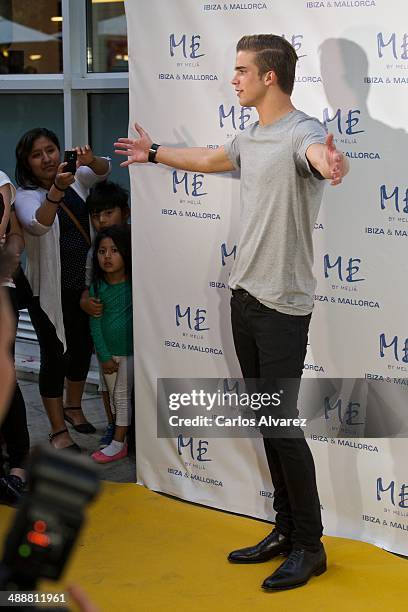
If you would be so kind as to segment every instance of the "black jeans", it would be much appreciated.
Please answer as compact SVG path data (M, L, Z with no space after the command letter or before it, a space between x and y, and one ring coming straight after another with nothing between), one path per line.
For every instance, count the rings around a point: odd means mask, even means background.
M79 307L80 292L74 291L62 292L62 306L64 326L67 345L67 349L64 354L62 342L58 339L55 328L41 307L38 297L33 298L29 306L29 312L31 320L36 332L40 347L41 361L39 379L40 394L44 397L51 398L62 397L65 377L69 380L75 382L86 380L89 368L93 347L89 324L89 318Z
M301 378L307 346L308 331L311 315L303 316L287 315L266 307L244 290L235 290L231 299L231 319L235 348L244 378L262 379L268 381L289 378ZM263 437L264 446L274 489L274 508L276 512L276 526L280 533L291 538L294 545L299 545L310 550L317 550L320 546L320 539L323 531L313 457L304 436L292 438Z
M14 393L7 413L0 431L5 443L8 456L9 468L24 468L26 460L28 456L30 443L27 423L25 403L18 383L16 382ZM18 309L16 291L13 287L8 289L11 304L16 318L16 323L18 320ZM3 458L0 446L0 472L3 472ZM14 359L15 343L13 343L12 351Z

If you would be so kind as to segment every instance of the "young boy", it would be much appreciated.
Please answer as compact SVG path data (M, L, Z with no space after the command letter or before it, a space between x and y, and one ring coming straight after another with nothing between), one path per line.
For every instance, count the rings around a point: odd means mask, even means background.
M128 192L115 182L105 181L95 185L91 190L86 202L89 212L93 228L96 233L114 225L121 225L127 223L130 213L128 202ZM80 305L83 310L90 316L98 317L102 315L103 305L95 298L89 296L89 288L92 283L92 268L93 246L91 246L88 253L86 265L85 280L85 288L81 296ZM104 383L103 377L101 374L103 401L108 421L108 424L103 436L100 441L100 449L104 448L110 444L112 440L115 426L109 399L109 394Z

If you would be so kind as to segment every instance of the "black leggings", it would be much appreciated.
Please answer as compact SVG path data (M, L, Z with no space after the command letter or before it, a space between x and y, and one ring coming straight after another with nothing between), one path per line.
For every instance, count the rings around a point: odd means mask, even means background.
M25 403L20 388L17 382L14 392L7 414L1 427L1 434L4 440L9 460L9 468L23 468L29 452L29 446L30 444L27 423ZM11 303L16 317L16 321L18 321L18 312L16 294L16 290L9 287L9 294ZM0 446L0 472L3 472L3 459ZM13 358L14 356L15 343L13 343Z
M67 349L64 354L63 349L63 344L58 338L54 327L40 305L38 296L34 298L28 308L31 320L36 332L40 347L41 361L39 379L40 394L44 397L51 398L63 397L64 378L74 382L86 380L89 368L93 347L89 324L89 318L79 307L80 292L74 291L64 291L62 295L62 307Z

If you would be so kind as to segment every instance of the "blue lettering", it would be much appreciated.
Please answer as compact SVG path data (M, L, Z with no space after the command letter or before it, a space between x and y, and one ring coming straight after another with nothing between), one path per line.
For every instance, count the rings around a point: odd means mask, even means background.
M395 59L398 59L398 57L396 49L396 35L394 32L391 36L388 42L386 43L384 42L383 33L381 32L377 34L377 47L379 59L380 58L384 57L383 56L382 50L387 46L392 43L392 49L393 55Z
M380 189L381 209L384 210L386 207L386 201L392 198L394 199L395 208L397 212L400 212L399 203L399 188L397 185L389 196L387 193L386 185L380 185ZM406 204L401 212L408 213L408 189L405 189L405 195L403 201Z
M198 191L203 187L203 181L204 175L194 173L192 180L192 197L198 197L207 195L207 192L201 191L203 192ZM188 182L188 174L186 171L179 180L179 173L175 169L172 174L173 178L173 193L177 193L177 186L184 183L184 189L187 196L189 195Z
M196 456L194 455L193 438L191 437L185 441L182 435L180 434L177 439L177 450L179 455L183 454L183 448L189 448L192 460L203 461L213 461L209 458L202 458L207 454L208 450L208 444L209 444L207 440L198 440L198 443L196 451Z
M195 317L194 318L195 323L194 328L195 331L204 331L210 329L207 327L202 327L206 319L205 315L207 311L204 309L197 308ZM191 322L191 308L188 306L184 313L180 312L182 311L179 304L175 306L176 318L176 325L179 326L181 325L181 319L187 316L187 321L189 329L193 329Z
M177 44L176 40L175 35L171 34L169 39L170 49L170 53L171 57L174 57L176 47L182 45L182 50L184 58L196 59L205 55L197 53L201 43L199 42L201 38L200 35L192 35L191 40L190 49L192 53L188 54L187 47L187 36L185 33Z
M185 192L188 196L189 195L188 188L187 176L187 172L185 172L180 180L178 178L178 173L175 169L172 174L173 174L173 193L177 193L177 185L184 183L184 186Z
M343 417L344 415L345 419L346 425L359 425L365 423L352 421L354 420L352 419L358 416L359 412L355 407L360 407L360 404L355 402L349 402L345 411L343 415L342 406L342 400L340 397L333 406L330 403L330 398L325 396L324 404L324 408L325 420L328 420L330 416L329 412L337 409L338 417L340 423L343 423Z
M193 176L192 188L192 196L194 197L198 197L203 196L207 194L207 192L200 192L199 190L202 188L204 175L202 174L196 174L196 172Z
M181 325L180 320L182 317L187 316L188 325L191 330L191 311L189 306L186 310L183 315L181 312L180 305L176 305L176 324L177 326Z
M395 482L391 481L388 487L386 488L383 487L383 482L381 477L377 479L377 500L381 502L381 493L385 493L386 491L390 490L391 501L394 506L395 504L394 492L395 486Z
M237 118L239 122L238 126L240 130L244 130L246 123L250 120L252 107L242 107L238 112L234 105L230 107L229 112L225 113L224 105L222 103L219 107L219 124L222 129L225 125L224 120L231 116L231 120L233 129L237 129Z
M235 260L236 256L236 250L237 248L235 244L234 246L230 252L227 251L227 246L224 242L221 246L221 250L222 266L225 266L226 264L225 260L232 255L233 255L233 259Z
M347 266L345 270L347 274L345 281L350 282L357 282L364 281L364 278L353 278L355 274L360 270L360 266L356 264L360 264L361 260L357 258L350 258ZM338 257L334 264L331 265L329 253L324 256L324 274L325 278L329 278L329 269L337 267L337 273L340 281L343 281L342 264L342 257L338 255Z
M359 117L352 115L360 115L360 111L356 109L355 111L350 109L346 115L345 126L345 131L347 135L351 135L361 133L366 130L352 130L359 122ZM328 108L323 109L323 122L326 128L328 124L337 119L337 129L340 134L344 133L343 132L342 128L342 124L343 116L340 107L332 118L329 114Z
M205 315L201 315L198 313L206 313L206 310L202 309L197 309L196 314L195 320L196 324L194 327L195 331L202 331L210 329L207 327L201 327L201 326L205 321L206 318Z
M387 344L384 332L380 336L380 357L384 358L385 354L384 349L388 348L393 347L394 353L394 357L396 361L399 361L398 352L398 336L394 336L393 340L388 344ZM406 338L404 345L402 361L404 363L408 363L408 338Z

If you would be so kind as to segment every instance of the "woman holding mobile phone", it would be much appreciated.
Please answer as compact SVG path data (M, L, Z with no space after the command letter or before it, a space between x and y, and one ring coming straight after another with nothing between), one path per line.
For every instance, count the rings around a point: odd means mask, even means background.
M78 450L67 429L65 422L70 423L79 433L92 433L96 430L85 418L80 405L92 353L92 340L90 335L88 318L79 306L80 296L85 284L85 265L90 242L90 229L88 213L85 203L90 187L97 182L105 180L110 171L109 159L95 156L88 145L74 148L77 156L76 172L67 172L66 162L62 162L58 138L53 132L45 128L34 128L22 136L16 147L16 181L18 185L15 207L17 216L23 228L27 255L26 275L34 296L28 309L40 345L41 361L39 381L40 393L51 425L50 442L56 448ZM64 381L66 384L66 398L63 404Z

